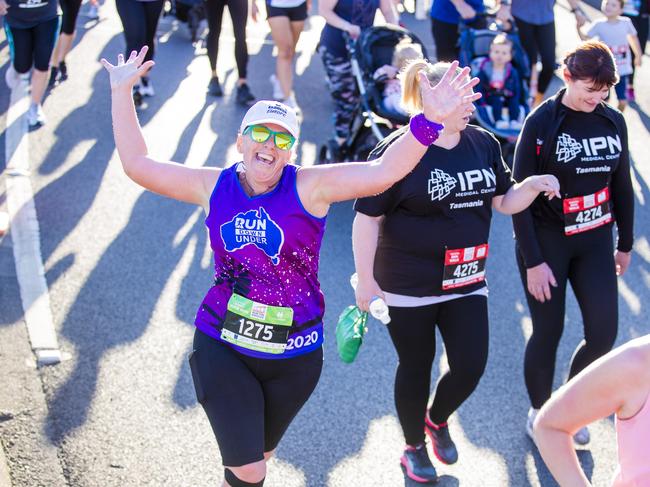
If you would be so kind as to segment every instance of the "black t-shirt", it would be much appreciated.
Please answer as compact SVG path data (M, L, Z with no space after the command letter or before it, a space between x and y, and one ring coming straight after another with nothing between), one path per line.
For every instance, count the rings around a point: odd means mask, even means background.
M536 222L544 226L564 228L565 224L563 208L565 199L594 194L610 186L612 174L618 171L622 149L622 142L614 124L604 117L572 110L567 107L565 116L554 140L550 158L542 164L541 173L555 175L559 180L562 198L549 200L539 196L530 207Z
M57 17L58 13L58 0L7 0L9 7L6 20L10 27L21 29L25 29L34 27L40 23L48 21Z
M488 242L492 210L492 197L505 194L513 183L509 171L502 158L499 144L492 134L478 127L470 125L461 134L460 142L450 150L432 145L413 171L382 194L356 200L355 210L370 216L385 215L379 236L373 274L381 288L387 292L419 297L458 293L465 294L486 286L484 281L448 290L442 290L445 251L482 245ZM379 156L387 146L405 131L406 126L382 142L370 157Z

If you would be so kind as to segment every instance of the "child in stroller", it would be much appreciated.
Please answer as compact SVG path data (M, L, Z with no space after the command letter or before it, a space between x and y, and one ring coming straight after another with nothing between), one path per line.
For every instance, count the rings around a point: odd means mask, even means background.
M395 48L392 59L392 63L384 65L377 69L373 74L373 78L378 84L383 83L383 105L386 110L403 116L407 116L407 112L403 107L401 102L402 92L401 83L398 77L399 73L412 61L418 59L422 59L423 55L421 46L412 42L411 38L406 38L399 43Z
M493 111L488 104L480 104L475 112L476 123L486 129L494 133L501 143L505 160L510 164L514 153L515 144L522 125L523 120L530 110L529 98L530 64L521 44L515 25L504 26L496 23L492 18L488 23L488 29L475 29L461 26L459 60L461 65L471 66L473 76L480 77L481 67L488 67L483 64L489 61L490 47L497 36L504 36L511 44L511 78L515 70L518 81L518 90L513 90L513 105L517 101L519 106L518 123L513 124L497 123L500 118L493 118L490 112Z
M478 89L483 95L481 104L487 107L496 128L501 130L508 129L520 130L522 126L519 116L521 111L520 103L521 95L521 83L518 72L512 65L512 42L502 33L493 38L489 51L489 57L483 60L479 68L478 77L480 81ZM508 120L503 120L503 112L505 106L508 110Z
M346 46L350 55L352 70L360 96L360 103L356 110L345 141L340 145L331 139L320 148L318 163L323 163L350 160L365 160L377 143L394 130L409 122L408 116L400 112L389 109L385 104L384 89L386 80L380 76L376 80L374 75L379 68L392 64L395 51L399 44L416 46L425 58L426 50L419 38L414 34L403 28L391 25L372 27L364 30L356 41L348 39Z

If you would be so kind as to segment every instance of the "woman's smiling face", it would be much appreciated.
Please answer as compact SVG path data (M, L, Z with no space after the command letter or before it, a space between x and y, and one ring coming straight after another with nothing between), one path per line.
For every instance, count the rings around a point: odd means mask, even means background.
M246 177L251 183L264 184L275 184L280 178L283 168L290 161L292 154L292 150L283 150L277 147L275 143L275 138L272 134L264 143L255 142L245 129L246 134L239 134L237 140L237 148L239 152L243 154L243 159L246 170ZM274 132L279 132L288 133L288 131L281 126L276 124L268 123L261 125Z
M583 80L573 79L567 71L565 71L565 79L567 86L567 90L565 96L568 106L574 110L589 113L593 111L600 103L606 99L610 91L610 87L606 85L604 86L595 86L593 80Z

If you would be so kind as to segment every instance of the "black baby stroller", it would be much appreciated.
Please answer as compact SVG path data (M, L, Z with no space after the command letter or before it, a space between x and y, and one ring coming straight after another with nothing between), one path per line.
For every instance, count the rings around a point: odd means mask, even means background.
M201 36L201 22L206 19L205 2L204 0L170 0L169 13L173 14L179 21L187 23L188 30L193 44L197 42Z
M360 101L345 141L340 147L332 139L322 146L319 155L319 163L338 162L345 160L366 160L369 154L380 140L397 128L409 122L408 116L389 110L383 104L383 81L374 77L375 71L382 66L391 64L395 48L400 42L408 39L413 43L420 46L425 57L426 53L425 47L416 35L400 27L387 25L374 27L364 30L356 41L347 38L347 48L350 55L352 69L360 95Z
M516 28L513 22L509 29L505 29L492 18L488 18L488 29L473 29L462 25L459 40L459 61L461 66L470 66L472 70L472 76L477 76L483 63L489 59L490 44L495 37L500 34L505 34L512 43L512 65L519 75L521 85L519 101L520 107L520 123L530 111L529 98L529 87L531 70L528 58L521 44ZM515 144L521 129L507 128L497 128L489 107L481 104L479 99L475 116L477 123L484 128L494 133L501 143L504 159L511 165Z

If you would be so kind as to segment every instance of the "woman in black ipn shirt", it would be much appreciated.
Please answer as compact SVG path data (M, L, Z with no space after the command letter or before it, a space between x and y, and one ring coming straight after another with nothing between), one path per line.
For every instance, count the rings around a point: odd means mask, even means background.
M395 404L407 445L401 463L409 477L419 482L436 480L436 473L424 446L425 426L439 461L450 464L457 460L457 453L447 427L447 419L471 394L483 373L488 355L488 316L485 266L492 209L509 214L520 211L531 203L540 192L559 196L557 180L551 176L535 176L515 185L501 156L499 144L492 134L468 123L471 113L463 109L449 117L439 138L433 143L412 172L382 194L358 200L355 205L357 212L353 227L353 242L355 263L359 279L356 290L357 304L366 311L373 295L386 299L391 318L388 329L399 358L395 381ZM403 76L403 101L413 114L421 110L420 94L416 84L417 73L422 69L435 84L449 66L443 62L433 66L423 61L410 64ZM424 415L430 391L431 370L436 351L435 332L436 325L442 334L450 370L440 378L430 410ZM373 154L381 154L402 132L402 128L381 143Z
M622 114L603 102L618 79L614 60L608 47L596 40L581 45L564 58L564 78L567 86L532 113L525 122L515 153L514 176L516 180L540 173L557 175L562 189L562 201L544 201L539 197L529 209L513 216L517 244L516 255L532 320L532 334L526 346L525 361L525 380L531 403L526 429L532 439L532 427L537 411L551 395L557 347L564 327L566 286L570 283L582 312L584 337L572 356L569 378L573 377L590 363L610 350L616 340L618 321L617 296L617 275L622 275L629 265L633 241L633 222L634 200L630 174L627 131ZM573 437L578 444L587 444L590 433L584 427ZM617 225L618 239L615 252L612 234L613 221Z

